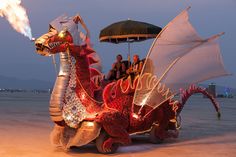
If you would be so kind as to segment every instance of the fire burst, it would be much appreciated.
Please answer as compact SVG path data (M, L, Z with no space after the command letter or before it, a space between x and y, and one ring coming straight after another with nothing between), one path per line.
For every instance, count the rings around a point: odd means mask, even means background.
M6 17L6 18L13 28L18 32L24 35L30 39L32 39L32 35L30 26L28 17L26 11L22 6L21 4L21 0L1 0L0 3L0 16L2 17Z

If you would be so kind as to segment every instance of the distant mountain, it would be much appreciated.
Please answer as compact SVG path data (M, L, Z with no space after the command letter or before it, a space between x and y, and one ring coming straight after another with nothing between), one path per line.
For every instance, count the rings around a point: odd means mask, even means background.
M25 80L12 77L8 77L0 75L0 88L17 89L23 89L30 90L34 89L45 90L53 87L53 83L49 81L44 81L35 79L31 79Z
M45 81L34 79L29 79L25 80L12 77L9 77L0 75L0 90L1 88L14 89L21 89L30 90L34 89L43 90L51 89L53 87L54 83L49 81ZM216 85L216 90L217 94L224 94L226 90L226 87ZM234 88L230 88L230 93L236 95L236 89ZM205 84L200 84L198 85L206 88L209 86Z

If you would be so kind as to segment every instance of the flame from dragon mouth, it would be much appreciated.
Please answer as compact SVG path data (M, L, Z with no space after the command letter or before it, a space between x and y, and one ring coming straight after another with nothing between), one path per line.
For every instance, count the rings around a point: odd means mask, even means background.
M2 17L6 17L6 18L13 28L18 32L24 35L30 39L31 41L32 37L31 28L30 26L28 17L25 9L21 4L21 0L1 0L0 3L0 16Z

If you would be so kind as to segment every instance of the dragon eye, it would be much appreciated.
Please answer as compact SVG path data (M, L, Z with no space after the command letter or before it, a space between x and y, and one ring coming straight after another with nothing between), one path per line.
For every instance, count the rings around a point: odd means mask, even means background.
M58 35L58 37L63 38L66 36L66 31L62 30Z

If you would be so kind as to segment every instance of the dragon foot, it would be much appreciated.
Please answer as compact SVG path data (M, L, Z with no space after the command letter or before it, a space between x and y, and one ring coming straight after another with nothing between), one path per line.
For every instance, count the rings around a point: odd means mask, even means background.
M126 145L131 143L131 138L130 140L129 136L125 137L126 138L122 137L115 137L117 138L109 136L105 131L103 131L96 140L96 144L98 151L105 154L110 153L115 153L119 146L122 145Z
M116 151L118 149L119 145L118 143L114 143L113 139L112 138L108 138L106 141L105 140L102 146L104 151L105 150L107 152L111 152L112 153Z
M113 143L111 139L110 137L109 139L109 135L105 132L101 132L101 133L97 139L96 140L96 146L99 152L105 154L111 153L115 153L119 146L119 144L117 143Z
M65 128L61 126L57 125L55 125L50 135L50 140L53 145L57 147L58 147L62 146L61 139L63 138L64 130Z

